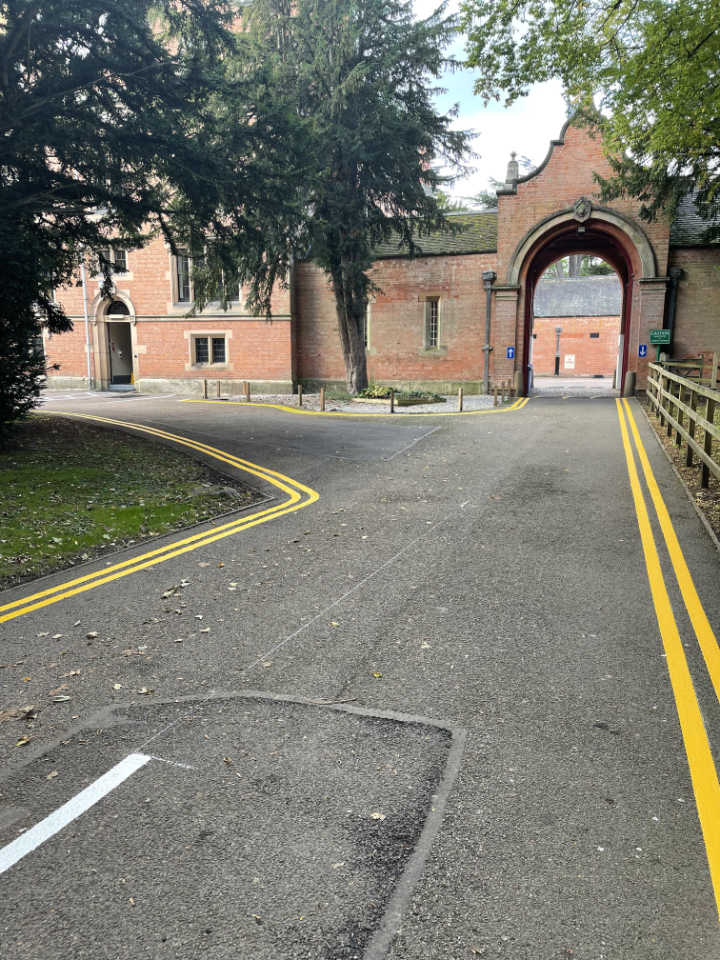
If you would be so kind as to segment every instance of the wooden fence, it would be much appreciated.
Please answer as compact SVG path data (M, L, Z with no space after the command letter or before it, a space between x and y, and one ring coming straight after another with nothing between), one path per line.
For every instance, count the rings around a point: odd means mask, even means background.
M675 443L679 447L683 441L687 444L686 466L692 466L694 455L701 461L701 487L708 488L711 473L720 481L720 464L713 457L713 440L720 445L720 428L715 422L715 413L720 410L720 393L718 389L718 355L714 354L708 378L703 377L706 366L703 359L684 363L668 361L649 365L647 394L669 436L675 431L676 436ZM697 371L698 377L681 376L678 369L690 372ZM698 430L704 433L702 445L695 437ZM697 408L701 402L703 406L703 416Z

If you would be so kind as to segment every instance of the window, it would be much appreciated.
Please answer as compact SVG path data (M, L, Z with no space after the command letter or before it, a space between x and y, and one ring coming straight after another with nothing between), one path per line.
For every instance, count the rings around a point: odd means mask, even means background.
M190 271L190 257L184 254L180 254L176 259L177 297L178 302L189 302L191 298ZM207 340L205 337L206 347L207 352Z
M427 301L427 325L426 344L428 348L437 348L439 344L439 299L432 299Z
M225 338L220 338L212 337L212 363L225 363L226 357Z
M42 336L38 336L33 338L32 343L33 353L37 356L44 357L44 345Z
M226 336L193 336L191 338L191 365L200 366L225 365L227 361L227 353Z
M600 333L599 332L589 333L590 338L598 338L600 337Z
M208 337L197 337L195 340L195 362L198 364L208 363L209 358L208 349Z
M102 261L109 261L111 265L110 273L119 274L128 273L128 263L127 250L123 249L112 249L106 248L98 251L98 259L97 268L98 272L102 272Z

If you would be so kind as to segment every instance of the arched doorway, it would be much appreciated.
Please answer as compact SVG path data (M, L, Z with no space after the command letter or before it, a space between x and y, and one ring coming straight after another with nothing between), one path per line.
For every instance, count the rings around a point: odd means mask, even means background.
M105 325L107 329L110 373L110 386L130 386L133 382L133 362L132 337L130 319L130 310L122 300L112 300L108 306L105 315Z
M647 237L635 223L613 210L595 206L583 196L572 207L554 214L537 224L521 241L510 260L507 284L520 287L518 340L522 343L521 359L525 392L527 396L533 320L533 306L536 284L547 268L560 258L575 255L598 257L611 265L623 287L619 348L617 371L617 385L622 393L630 364L629 348L631 331L640 325L639 282L657 280L655 255Z

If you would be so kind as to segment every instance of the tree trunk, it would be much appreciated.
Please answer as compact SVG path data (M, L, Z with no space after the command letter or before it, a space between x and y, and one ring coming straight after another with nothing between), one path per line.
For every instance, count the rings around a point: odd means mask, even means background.
M332 272L331 276L336 305L336 311L346 376L347 389L350 394L355 395L368 386L367 368L364 338L365 304L358 301L349 279L349 265L343 264L341 268Z
M581 269L583 257L582 255L573 255L569 257L569 262L568 277L581 277Z

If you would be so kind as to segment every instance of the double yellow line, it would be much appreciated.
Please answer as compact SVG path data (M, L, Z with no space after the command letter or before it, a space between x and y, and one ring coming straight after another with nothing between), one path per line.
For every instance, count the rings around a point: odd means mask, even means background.
M134 430L163 440L169 440L270 483L288 497L282 502L214 528L166 545L133 558L0 606L0 623L7 621L129 575L281 516L297 511L317 501L320 497L316 491L286 476L207 445L154 428L102 417L82 414L64 413L60 414Z
M637 516L651 591L664 648L687 756L717 904L720 912L720 784L698 701L664 578L628 432L629 425L648 489L654 506L679 588L700 647L716 694L720 700L720 649L696 590L666 506L657 484L628 401L617 400L618 412L629 477Z
M310 410L300 407L293 407L285 405L252 401L250 405L243 401L192 399L186 399L179 402L210 404L222 404L226 406L262 407L280 410L285 412L310 416L330 417L336 419L340 417L351 418L373 418L398 417L398 414L365 412L339 412ZM493 414L507 413L521 409L529 402L529 398L519 398L510 407L498 409L493 408L469 411L460 411L403 413L403 417L410 416L425 417L474 416Z

